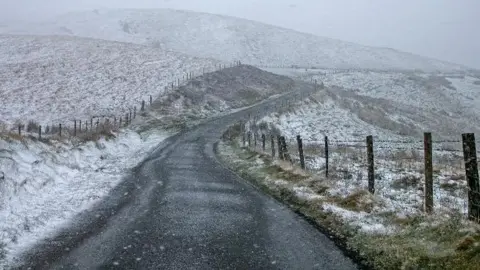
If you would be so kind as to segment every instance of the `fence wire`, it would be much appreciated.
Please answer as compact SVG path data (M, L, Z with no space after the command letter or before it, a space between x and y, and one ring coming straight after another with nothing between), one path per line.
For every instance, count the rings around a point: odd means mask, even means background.
M403 212L423 212L425 196L425 156L423 140L374 140L374 147L375 194L383 199L385 204L393 210ZM433 184L433 198L434 212L461 214L468 219L469 189L465 175L465 167L462 141L455 139L432 140ZM328 179L333 181L335 187L342 195L347 196L359 190L366 190L368 186L368 171L367 148L366 140L353 139L349 140L328 140ZM306 170L314 174L326 176L327 160L325 141L313 140L303 142L303 147ZM292 138L286 138L287 146L293 165L300 165L300 160L296 139ZM272 153L270 135L266 135L267 140L265 150L261 147L261 143L257 143L256 151L261 151L268 155ZM277 137L275 137L276 158L278 158ZM480 220L480 210L475 218ZM469 191L476 194L480 197L480 193L476 191ZM474 206L480 209L480 205Z

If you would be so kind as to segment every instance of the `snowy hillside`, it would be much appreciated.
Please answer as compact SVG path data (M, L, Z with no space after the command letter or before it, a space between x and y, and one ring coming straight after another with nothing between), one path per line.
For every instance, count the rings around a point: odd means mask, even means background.
M320 92L307 101L294 104L283 113L271 115L261 120L272 124L289 138L293 139L298 135L302 135L306 141L322 142L325 134L334 140L364 140L365 136L370 135L382 140L417 140L423 136L423 132L429 131L433 133L437 139L459 137L462 132L480 132L474 118L455 114L450 112L456 108L454 103L450 107L439 105L431 109L432 104L426 103L424 107L414 104L410 105L400 98L402 94L394 95L389 99L381 97L377 98L365 96L339 88L333 87Z
M73 37L44 36L40 37L0 35L0 110L1 120L10 124L18 120L35 120L43 124L68 121L75 119L88 119L93 116L119 117L135 105L139 109L142 99L148 102L150 94L156 97L164 92L166 86L178 79L182 79L189 72L199 75L204 71L213 71L220 62L215 60L196 58L156 48L132 44Z
M77 214L93 205L110 192L135 165L147 156L168 134L164 133L157 133L149 135L140 135L130 129L117 134L117 138L108 140L102 139L98 141L83 144L73 141L57 141L53 140L48 143L43 143L26 139L22 141L13 140L8 137L0 136L0 192L1 196L0 219L0 269L11 264L14 257L37 242L67 225L70 220Z
M289 151L294 162L299 163L296 136L300 135L303 140L306 169L321 178L325 174L326 162L324 146L324 136L328 136L329 154L329 195L345 198L364 190L368 187L367 170L366 136L373 135L375 164L375 199L381 202L380 206L372 212L354 211L328 203L325 209L329 210L352 226L359 226L363 232L387 234L397 229L381 213L394 213L399 216L408 216L423 215L424 160L423 132L430 131L433 137L434 195L435 214L459 215L465 217L467 213L467 185L462 151L461 134L465 132L480 133L478 125L463 117L445 115L440 104L427 104L423 107L417 104L407 105L401 93L387 98L376 98L360 95L352 91L334 87L327 87L306 100L294 103L278 112L259 119L250 129L255 132L285 136ZM271 153L269 146L265 153ZM454 107L445 107L447 111Z
M438 70L464 69L460 66L386 48L375 48L307 34L243 19L188 11L162 10L94 10L94 11L74 13L59 17L51 21L32 25L11 25L0 27L0 33L72 35L151 45L155 47L176 51L200 57L210 57L225 61L241 60L242 62L257 65L296 65L335 68L409 69Z
M168 125L172 122L176 124L188 124L190 122L228 112L232 110L252 105L266 99L294 90L296 86L293 80L289 78L264 71L254 67L246 65L241 65L206 74L193 79L176 91L160 97L154 102L149 112L154 117L155 121L161 120L162 123Z
M468 75L461 73L440 73L432 74L420 72L363 71L316 70L288 69L266 69L266 70L310 82L312 79L322 82L327 88L332 87L341 91L332 90L333 93L346 91L351 96L356 96L363 100L379 100L370 105L384 111L392 111L396 109L398 116L409 117L423 129L446 130L459 125L453 123L463 123L458 129L466 132L470 131L480 124L480 99L477 94L480 90L480 76L473 74Z

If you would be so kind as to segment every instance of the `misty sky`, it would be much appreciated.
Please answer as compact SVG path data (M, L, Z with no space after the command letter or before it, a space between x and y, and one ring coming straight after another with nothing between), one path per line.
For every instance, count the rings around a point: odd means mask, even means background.
M284 0L95 0L0 0L0 21L35 19L43 19L69 11L98 8L167 8L186 9L235 16L264 22L315 34L368 45L388 47L467 65L471 67L480 68L480 30L474 28L480 27L480 0Z

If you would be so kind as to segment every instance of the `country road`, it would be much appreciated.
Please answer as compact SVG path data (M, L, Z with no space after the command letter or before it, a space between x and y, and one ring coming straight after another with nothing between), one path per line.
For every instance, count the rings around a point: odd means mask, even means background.
M254 107L212 120L167 139L118 186L112 191L110 195L92 209L80 215L70 228L66 229L53 238L38 246L25 256L21 269L114 269L357 269L356 265L339 250L331 240L291 210L256 189L220 164L215 157L214 146L227 126L248 115L273 110L272 104L301 93L296 93L265 102Z

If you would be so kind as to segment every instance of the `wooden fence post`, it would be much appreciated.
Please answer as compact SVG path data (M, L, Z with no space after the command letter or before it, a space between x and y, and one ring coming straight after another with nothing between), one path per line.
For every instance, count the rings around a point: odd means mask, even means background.
M137 110L136 106L134 106L134 110L133 119L137 118L136 117L136 114Z
M282 160L284 159L283 154L283 149L282 144L281 137L279 134L277 137L278 154L278 155L281 161Z
M126 113L125 120L125 126L127 126L129 122L129 115L130 114Z
M77 134L77 122L78 121L74 120L74 138Z
M251 145L251 138L252 134L251 131L248 131L247 136L248 142L248 146L250 149Z
M43 126L39 125L38 132L38 138L40 141L41 137L42 127Z
M433 175L432 152L432 134L427 132L424 135L424 157L425 175L424 198L424 210L427 214L431 214L433 211Z
M327 179L329 176L329 149L328 136L325 136L324 140L325 158L325 175Z
M149 98L150 98L150 107L152 105L153 99L151 94Z
M21 135L21 131L22 127L20 123L18 127L18 133L20 137Z
M297 141L299 154L300 160L300 164L302 169L305 169L305 162L303 148L303 143L300 135L297 135Z
M257 147L257 139L258 135L256 131L255 131L253 135L254 139L254 149L258 148Z
M272 159L276 158L275 157L275 139L274 135L272 135L270 136L271 142L271 147L272 155Z
M129 123L131 123L133 119L132 116L132 111L133 110L129 109Z
M79 120L79 133L82 133L82 122L83 121Z
M466 179L469 187L468 192L468 216L470 220L480 221L480 188L476 150L475 137L473 133L469 133L467 134L462 134L463 147L465 167L466 173Z
M142 100L141 107L141 108L142 113L145 109L145 102L146 101Z
M62 124L59 124L59 135L61 138L62 134Z
M120 117L119 120L119 128L123 127L122 126L122 117Z
M90 130L93 131L93 118L91 118L90 123Z
M288 151L286 143L286 140L284 136L281 136L281 144L282 148L283 160L291 161Z
M262 145L262 151L265 152L266 146L266 138L265 134L263 134L261 135Z
M375 192L375 181L374 166L374 162L373 141L373 136L369 135L371 136L367 136L366 140L367 148L367 152L368 172L368 191L372 194L376 193Z
M246 145L246 136L245 127L245 123L242 123L240 124L241 126L242 139L243 147L247 146Z

